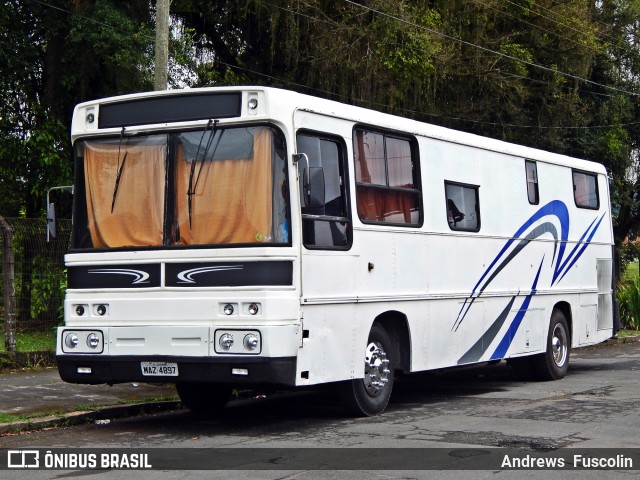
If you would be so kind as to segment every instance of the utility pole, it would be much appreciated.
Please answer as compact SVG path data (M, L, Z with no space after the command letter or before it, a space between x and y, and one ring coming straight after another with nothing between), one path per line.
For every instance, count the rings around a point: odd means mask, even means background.
M15 296L14 273L14 260L12 244L12 240L13 230L7 221L0 215L0 236L2 240L2 280L4 296L4 313L5 335L5 348L8 353L12 354L16 354L16 319Z
M155 53L154 86L154 90L163 90L167 89L168 64L169 19L170 0L156 0L156 30Z

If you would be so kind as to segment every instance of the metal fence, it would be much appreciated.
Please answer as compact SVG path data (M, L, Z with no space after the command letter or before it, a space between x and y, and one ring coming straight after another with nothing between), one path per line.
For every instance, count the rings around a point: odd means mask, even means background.
M13 349L6 341L12 335L23 333L34 333L51 331L61 322L64 295L67 279L64 264L64 255L69 245L71 230L71 221L60 219L57 224L57 237L47 244L45 232L46 219L6 218L0 217L0 238L1 242L0 257L3 268L2 280L0 284L0 322L2 343L9 352Z

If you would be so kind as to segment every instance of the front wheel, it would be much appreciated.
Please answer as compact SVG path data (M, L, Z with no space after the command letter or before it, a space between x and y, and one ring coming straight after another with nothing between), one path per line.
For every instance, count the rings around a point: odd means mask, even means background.
M386 331L380 324L374 323L370 333L364 355L364 378L341 382L338 386L338 395L345 409L351 414L357 416L372 416L381 413L386 407L390 398L394 381L394 366L390 354L392 350L392 343Z
M177 383L176 388L183 405L194 413L213 415L220 411L227 404L232 392L232 386L225 384L203 383Z
M570 353L570 338L568 324L563 312L556 309L552 313L546 348L546 353L533 357L532 362L536 377L540 380L557 380L564 377L568 369Z

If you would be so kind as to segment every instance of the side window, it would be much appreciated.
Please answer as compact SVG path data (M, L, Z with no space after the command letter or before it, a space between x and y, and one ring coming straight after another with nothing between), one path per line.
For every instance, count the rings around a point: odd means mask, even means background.
M308 133L299 133L297 137L297 150L299 154L307 155L298 161L300 201L302 208L303 244L308 248L349 249L351 242L351 226L347 202L343 143L335 139Z
M448 224L452 230L461 231L470 231L475 232L479 231L480 227L479 190L478 186L449 182L445 181L445 192Z
M539 192L538 185L537 166L536 162L527 160L525 161L526 179L528 199L529 203L535 205L539 204Z
M597 175L578 171L573 171L573 185L575 204L580 208L599 209L599 197L597 183Z
M417 162L418 155L416 143L408 139L389 134L359 129L354 129L354 154L356 177L356 193L358 216L364 223L383 223L412 226L421 226L422 220L420 186Z

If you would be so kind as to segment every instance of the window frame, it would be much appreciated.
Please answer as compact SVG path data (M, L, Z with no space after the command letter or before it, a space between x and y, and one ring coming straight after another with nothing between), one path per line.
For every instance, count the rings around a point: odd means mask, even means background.
M445 211L447 220L446 222L450 229L450 230L455 231L476 233L480 231L481 227L480 197L479 190L480 192L480 185L471 184L454 181L450 181L445 179L444 182ZM477 218L476 228L474 229L456 227L452 226L448 220L447 191L447 186L461 187L463 188L472 189L475 193L475 211Z
M525 177L527 196L530 205L539 205L540 201L539 182L539 178L537 168L537 162L529 159L525 159ZM535 172L535 181L531 182L529 181L528 168L529 165L533 165ZM529 192L529 184L533 184L535 188L535 198L532 202Z
M296 193L298 197L300 216L300 228L299 232L301 245L308 250L337 251L347 251L351 249L353 245L353 223L350 198L350 188L348 162L348 153L346 144L343 137L338 135L316 130L303 128L295 131L295 138L296 144L295 153L300 153L298 145L298 136L303 135L317 138L335 143L338 147L338 152L340 157L339 162L342 177L341 194L343 196L345 204L345 218L347 225L347 244L343 246L335 246L307 244L304 237L304 221L307 220L329 222L335 221L336 217L319 215L303 214L303 207L300 197L299 179L296 183Z
M424 208L422 186L422 176L420 160L420 153L418 140L415 136L405 133L365 124L357 124L353 126L352 135L353 160L354 172L354 179L356 202L356 210L358 218L363 224L382 226L410 228L421 228L424 224ZM416 195L417 197L418 219L417 223L389 222L366 219L361 217L357 207L358 193L359 188ZM386 185L371 183L358 182L355 172L357 171L356 158L356 131L363 131L378 134L384 137L384 147L385 153L384 164ZM410 147L413 179L415 188L389 186L389 171L386 147L386 137L400 140L407 141Z
M175 181L172 177L175 173L177 138L180 134L193 131L202 132L206 126L202 125L185 128L178 128L171 126L155 131L146 129L133 132L135 136L166 135L168 139L167 144L167 152L165 160L165 200L163 208L163 235L162 244L149 246L102 247L86 246L86 240L80 237L80 229L88 223L88 215L86 201L84 156L75 151L82 143L99 140L119 140L121 136L117 133L106 135L91 135L81 136L75 140L72 146L74 169L74 185L76 189L72 209L74 221L72 229L69 253L104 252L116 252L171 250L236 249L240 248L289 247L293 245L295 232L291 231L292 208L289 190L289 153L291 149L283 129L275 123L266 121L258 121L235 124L226 124L219 127L221 129L262 127L270 129L284 140L284 178L287 185L285 201L287 205L285 214L289 227L288 241L284 242L260 242L217 244L203 244L183 245L171 243L173 225L176 217L175 208Z
M598 174L596 173L572 168L572 189L573 193L574 203L577 208L592 210L600 210L600 198L599 189ZM576 181L575 183L576 174L594 178L595 182L596 206L593 206L581 204L578 203L578 199L576 195Z

